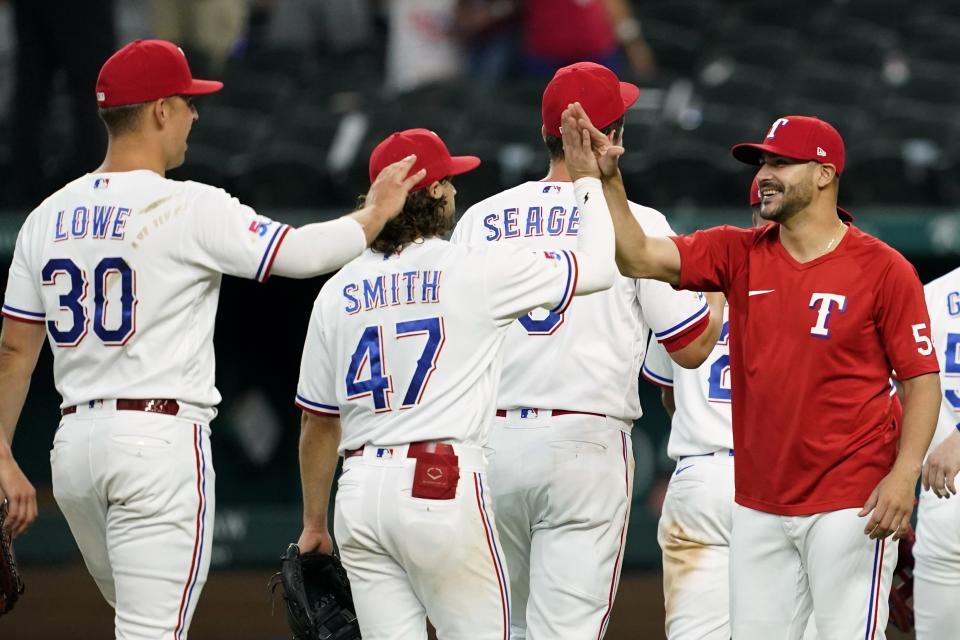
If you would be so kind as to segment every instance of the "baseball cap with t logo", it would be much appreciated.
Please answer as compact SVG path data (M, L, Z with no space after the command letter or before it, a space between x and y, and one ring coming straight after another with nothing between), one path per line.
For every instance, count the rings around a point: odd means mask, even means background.
M620 81L611 70L599 64L588 62L580 62L559 69L544 91L542 101L542 118L547 134L556 137L561 137L560 127L562 114L569 104L579 102L594 125L599 129L605 128L623 116L625 112L639 97L641 91L636 85Z
M843 140L835 128L828 123L815 117L803 116L786 116L777 119L772 125L761 143L741 143L732 147L731 152L734 158L747 164L758 165L763 153L767 153L797 160L813 161L834 166L838 175L842 174L845 162L845 152Z

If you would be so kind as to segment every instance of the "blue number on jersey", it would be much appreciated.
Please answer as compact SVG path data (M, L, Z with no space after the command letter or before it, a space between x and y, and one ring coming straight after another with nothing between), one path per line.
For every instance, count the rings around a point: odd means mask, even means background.
M95 269L95 284L94 299L95 309L93 327L96 334L106 345L115 346L120 346L126 343L135 332L134 313L136 300L135 293L135 280L134 273L127 263L120 257L102 259ZM115 329L108 329L105 325L105 319L107 304L105 297L105 292L108 288L106 279L112 274L119 274L121 281L121 294L120 299L121 309L119 326Z
M368 395L373 397L375 412L390 411L389 395L392 391L392 380L388 375L384 375L384 364L382 352L382 327L378 325L365 327L356 349L353 354L346 375L346 385L347 399L352 400ZM364 380L358 380L366 364L369 364L370 377Z
M50 335L56 344L63 347L69 347L76 346L85 336L87 332L88 321L86 309L82 303L86 297L87 285L85 274L71 259L49 259L41 273L43 286L55 285L58 275L65 274L69 275L71 287L68 292L59 296L60 308L70 311L72 315L72 321L68 329L60 329L55 321L47 320L47 327Z
M382 326L375 325L366 327L352 356L346 375L346 385L347 399L353 400L369 394L373 399L375 412L391 411L389 394L393 392L392 377L386 372ZM417 365L403 398L402 410L419 404L432 373L435 369L439 353L445 340L443 318L433 317L396 323L396 339L420 335L427 335L423 351L417 361ZM358 379L369 362L370 377L364 380Z
M118 257L109 257L101 260L95 268L94 283L94 331L104 344L110 346L123 346L135 332L135 273L123 259ZM71 287L68 292L59 296L60 308L71 311L72 321L69 329L60 329L55 321L47 321L48 330L53 340L58 346L69 347L78 345L87 334L88 314L84 303L89 283L84 272L71 259L60 258L48 260L41 273L43 286L55 285L57 276L64 273L70 276ZM118 329L105 328L106 290L106 277L112 273L119 274L121 279L120 314L121 320Z
M402 322L396 324L397 338L427 334L427 339L423 351L417 362L417 366L404 397L401 408L409 408L419 403L422 398L422 394L431 374L436 368L436 359L445 339L444 326L442 318L433 317L424 319Z
M540 320L534 320L532 316L533 312L531 312L526 315L518 317L518 322L522 325L529 335L552 335L563 322L564 318L563 314L558 314L550 311L547 316Z
M710 373L708 381L708 400L719 402L731 402L731 398L730 375L729 371L730 365L730 356L726 354L717 358L710 366ZM729 322L724 322L717 344L724 345L728 343Z
M960 375L960 333L949 333L947 336L947 345L944 353L945 363L945 367L944 371L947 376L955 376ZM945 389L944 394L947 401L953 407L955 411L960 411L960 389Z

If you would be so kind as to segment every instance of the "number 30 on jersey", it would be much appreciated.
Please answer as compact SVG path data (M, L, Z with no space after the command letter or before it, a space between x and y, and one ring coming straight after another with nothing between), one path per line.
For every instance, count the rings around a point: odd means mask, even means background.
M136 274L122 257L106 257L99 261L94 270L93 281L93 331L103 344L109 346L124 346L136 332ZM47 329L54 343L61 347L77 347L87 335L90 323L90 315L88 296L89 282L86 272L70 259L58 258L47 261L41 272L43 286L55 286L64 279L69 279L69 289L58 296L60 309L69 313L69 320L47 320ZM119 302L119 312L114 312L108 322L109 304ZM120 287L110 286L113 278L119 278ZM119 290L119 300L107 300L108 295L115 297Z

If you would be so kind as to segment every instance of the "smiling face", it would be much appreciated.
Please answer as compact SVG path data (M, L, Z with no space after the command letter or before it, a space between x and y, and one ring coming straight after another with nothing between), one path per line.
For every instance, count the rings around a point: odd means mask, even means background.
M759 170L756 176L761 198L759 215L763 220L782 223L809 206L813 200L817 187L817 176L821 167L818 163L810 161L802 161L764 153Z

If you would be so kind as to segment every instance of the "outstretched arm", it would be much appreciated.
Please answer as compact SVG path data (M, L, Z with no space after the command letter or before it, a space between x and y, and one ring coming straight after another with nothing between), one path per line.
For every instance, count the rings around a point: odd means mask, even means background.
M16 537L26 531L37 515L36 495L35 490L20 469L12 454L11 447L15 431L29 388L30 380L45 338L45 326L40 323L23 322L6 318L0 333L0 433L4 436L0 438L0 501L5 497L10 502L6 526L11 534Z
M412 155L385 168L371 186L366 198L364 207L337 220L306 225L288 232L278 250L271 272L276 275L294 278L308 278L337 269L357 256L379 235L386 223L400 213L411 188L425 176L425 168L408 176L416 158Z
M595 128L579 103L575 103L572 109L580 128L588 132L593 150L598 159L604 193L609 207L616 238L616 262L621 274L634 278L653 278L675 285L679 283L680 271L680 254L674 242L666 238L647 236L630 210L618 164L619 158L625 150L615 141Z

